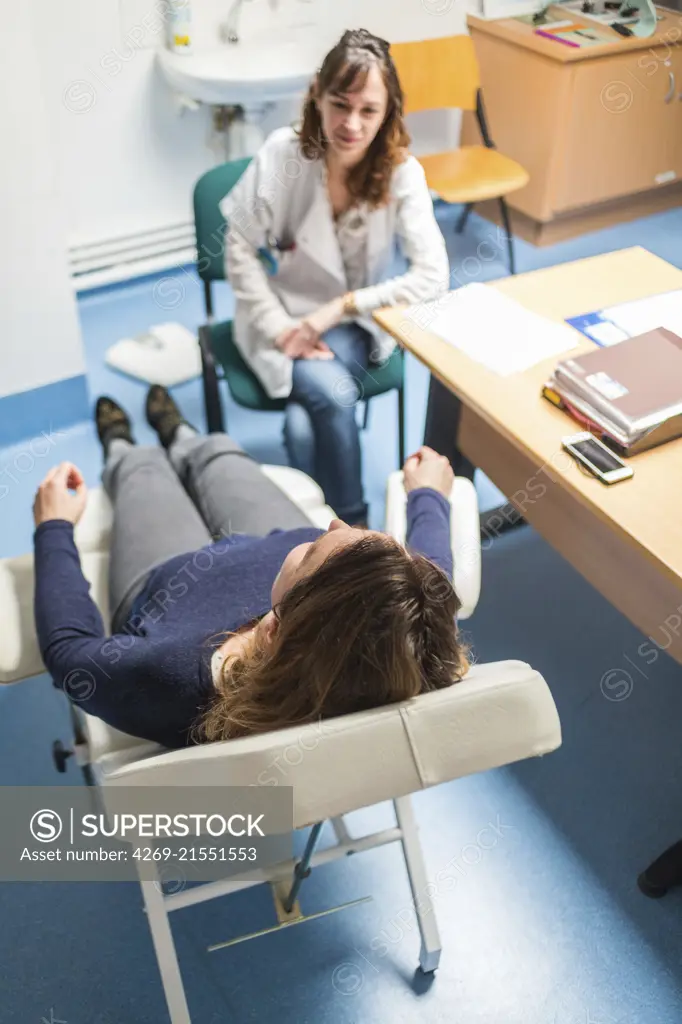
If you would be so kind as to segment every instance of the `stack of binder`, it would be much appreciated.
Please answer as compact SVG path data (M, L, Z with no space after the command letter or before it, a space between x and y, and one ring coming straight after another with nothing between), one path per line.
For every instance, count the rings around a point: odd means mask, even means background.
M632 455L682 436L682 338L665 328L657 328L609 347L601 348L581 356L560 361L544 390L545 397L566 410L624 456Z

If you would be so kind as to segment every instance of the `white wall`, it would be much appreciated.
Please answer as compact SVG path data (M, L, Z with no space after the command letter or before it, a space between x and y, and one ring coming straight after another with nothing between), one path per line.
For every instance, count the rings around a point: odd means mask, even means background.
M32 0L42 17L37 42L40 50L51 113L59 135L56 163L69 227L69 243L73 245L160 227L191 218L189 186L213 161L207 145L207 111L178 117L171 95L154 64L154 49L139 49L125 40L127 31L135 25L137 18L125 20L127 0L51 0ZM153 0L143 6L153 10Z
M45 93L31 19L32 10L29 4L14 4L12 16L11 43L7 40L0 63L0 117L3 135L3 157L0 161L0 274L3 286L0 307L0 397L83 373L84 363L75 303L67 273L66 254L66 225L55 166L56 140L45 101Z
M0 397L84 373L84 361L75 304L67 275L67 247L191 220L190 193L193 182L219 158L211 148L209 111L180 113L155 64L155 48L161 43L161 24L149 18L158 0L23 0L13 5L12 33L0 62L0 107L6 156L0 163L2 243L0 249L3 296L0 306ZM252 0L243 7L242 31L245 36L265 25L276 35L289 25L319 41L320 59L347 26L365 27L395 41L455 33L464 30L466 0L281 0L274 11L267 0ZM456 122L446 115L413 119L410 125L416 153L452 144L456 138ZM216 45L218 25L226 16L231 0L193 0L196 47ZM267 130L296 117L298 104L280 107L265 126Z
M210 123L207 109L178 115L172 96L154 64L154 49L162 39L161 23L153 17L154 0L31 0L37 15L36 45L39 51L50 113L58 138L54 159L65 207L70 245L102 240L125 234L180 223L191 219L190 192L193 182L219 158L210 147ZM347 26L365 27L395 41L463 32L467 0L281 0L277 10L271 10L268 0L251 0L242 9L242 28L244 36L265 23L275 35L286 25L299 25L298 31L314 34L320 45L320 58ZM456 122L451 115L421 116L410 123L415 152L423 152L456 142ZM217 26L225 18L232 0L193 0L195 46L218 45ZM291 120L297 112L297 104L280 108L265 126L266 130Z

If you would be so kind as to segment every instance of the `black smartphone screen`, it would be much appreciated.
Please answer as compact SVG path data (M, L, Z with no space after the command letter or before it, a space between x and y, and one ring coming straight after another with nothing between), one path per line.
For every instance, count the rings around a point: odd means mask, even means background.
M572 442L572 447L587 459L599 470L605 473L622 468L623 464L618 458L607 451L595 440L591 438L582 441Z

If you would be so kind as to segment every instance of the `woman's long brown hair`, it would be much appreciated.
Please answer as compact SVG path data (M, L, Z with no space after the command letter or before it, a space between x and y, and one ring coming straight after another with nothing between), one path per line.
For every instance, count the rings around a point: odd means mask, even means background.
M403 121L403 93L387 42L363 29L347 31L325 58L316 78L317 89L320 96L326 93L342 94L362 88L372 65L379 67L388 95L387 108L383 123L362 161L350 170L347 180L347 187L353 199L367 202L373 209L388 202L393 169L406 158L410 138ZM301 148L304 156L311 160L322 158L328 144L323 132L322 123L315 101L315 82L310 87L304 104L302 122L299 132Z
M245 653L225 661L215 698L197 723L192 738L197 742L211 742L288 727L398 702L457 682L468 669L466 650L458 635L455 618L460 605L452 585L444 572L422 555L410 553L388 536L368 536L331 554L314 572L297 581L285 595L278 609L278 628L269 642L256 632Z

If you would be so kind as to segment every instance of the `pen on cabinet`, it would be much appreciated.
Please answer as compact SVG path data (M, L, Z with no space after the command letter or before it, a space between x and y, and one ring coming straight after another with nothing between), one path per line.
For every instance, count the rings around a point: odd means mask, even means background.
M539 29L535 29L535 34L540 36L574 48L579 48L579 44L575 42L563 39L557 36Z

